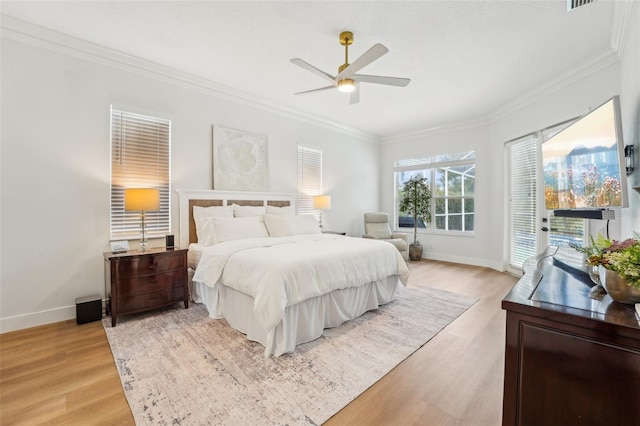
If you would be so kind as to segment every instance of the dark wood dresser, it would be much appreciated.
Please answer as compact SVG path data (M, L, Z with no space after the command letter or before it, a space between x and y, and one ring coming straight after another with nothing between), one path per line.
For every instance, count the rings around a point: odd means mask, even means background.
M636 317L634 306L615 302L607 294L601 301L589 298L589 290L594 285L586 271L583 256L571 249L550 247L544 254L526 262L524 267L525 275L502 301L502 308L506 310L506 340L503 415L503 425L640 425L640 320Z
M105 282L107 299L107 312L112 318L112 326L116 326L117 319L119 315L129 314L146 311L174 304L182 301L188 309L188 300L187 249L177 249L151 248L144 251L130 251L122 253L116 253L108 252L104 253L105 267Z

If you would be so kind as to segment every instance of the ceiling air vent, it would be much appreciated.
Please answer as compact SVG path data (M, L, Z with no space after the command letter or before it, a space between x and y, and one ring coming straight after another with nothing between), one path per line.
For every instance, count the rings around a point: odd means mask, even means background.
M596 0L567 0L567 10L569 11L574 10L580 7L594 2Z

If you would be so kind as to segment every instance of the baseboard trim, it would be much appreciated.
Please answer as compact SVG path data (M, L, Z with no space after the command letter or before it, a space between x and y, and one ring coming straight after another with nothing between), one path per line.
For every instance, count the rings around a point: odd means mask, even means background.
M49 324L59 322L65 321L76 318L76 305L71 305L42 311L13 316L12 317L0 318L0 334ZM104 307L104 299L102 302Z
M474 266L485 267L493 269L500 272L505 272L504 266L501 262L497 262L485 259L474 258L435 253L425 253L422 258L424 259L449 262Z

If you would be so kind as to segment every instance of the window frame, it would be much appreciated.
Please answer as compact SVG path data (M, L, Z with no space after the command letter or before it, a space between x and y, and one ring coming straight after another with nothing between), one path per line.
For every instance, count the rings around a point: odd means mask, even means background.
M422 176L427 178L432 193L431 208L432 220L423 227L418 227L418 233L469 236L475 235L475 189L476 149L468 151L442 154L419 158L394 161L394 191L395 209L394 226L397 231L413 230L413 226L409 227L401 227L399 223L400 216L399 205L399 190L402 185L399 174L403 172L422 172ZM446 177L453 167L468 166L467 172L473 169L473 176L474 182L472 195L465 194L464 177L461 182L461 195L448 195L449 188L446 183L444 187L445 195L439 195L437 188L437 172L443 169ZM462 216L461 229L449 229L449 217ZM451 200L461 200L460 212L452 213L448 212ZM474 230L465 230L465 215L473 215ZM444 217L445 229L436 228L436 217ZM444 200L445 213L437 213L438 200ZM466 200L473 200L473 212L465 212Z
M133 240L140 238L142 221L141 212L124 210L124 189L140 187L158 189L160 193L160 210L145 212L145 238L162 238L171 232L171 119L156 114L152 115L131 108L111 105L110 112L110 241Z

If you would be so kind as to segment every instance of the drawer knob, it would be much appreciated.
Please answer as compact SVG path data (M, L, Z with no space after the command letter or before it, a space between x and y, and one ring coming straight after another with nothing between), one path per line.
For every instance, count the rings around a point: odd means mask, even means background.
M149 266L150 269L155 269L156 265L155 263L151 263Z

